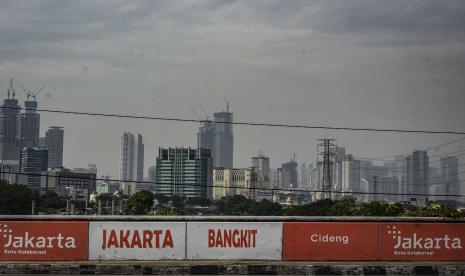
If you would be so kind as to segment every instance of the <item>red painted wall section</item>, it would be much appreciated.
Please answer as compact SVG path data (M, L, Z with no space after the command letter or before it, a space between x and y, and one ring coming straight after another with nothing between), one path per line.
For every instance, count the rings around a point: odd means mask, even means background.
M465 237L465 223L380 223L380 260L421 261L465 261L465 251L464 247Z
M287 261L308 260L315 260L319 261L332 260L376 260L378 251L378 223L336 222L291 222L289 223L284 223L283 252L283 260Z
M88 222L40 221L0 221L0 260L65 260L69 261L76 260L88 260Z

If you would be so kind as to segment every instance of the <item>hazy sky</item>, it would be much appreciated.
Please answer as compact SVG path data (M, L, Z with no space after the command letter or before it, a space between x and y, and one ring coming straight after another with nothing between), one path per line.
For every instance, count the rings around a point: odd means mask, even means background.
M39 108L191 118L195 118L192 109L201 114L201 104L210 113L225 109L223 96L228 97L236 121L246 121L338 126L450 130L465 130L465 1L348 0L334 1L100 1L16 1L0 1L0 92L6 92L10 77L15 77L21 100L25 98L19 88L19 83L34 90L46 82L47 86L39 98ZM154 164L158 146L195 146L198 124L122 119L112 119L42 113L41 134L51 125L65 126L65 166L80 167L96 162L100 174L118 175L120 134L124 131L140 132L145 137L145 167ZM235 167L244 167L250 165L250 157L261 149L270 157L273 168L287 160L296 152L299 163L315 153L318 138L329 137L358 157L374 157L403 153L460 138L452 135L397 134L350 132L235 126ZM432 156L465 148L464 142L431 151Z

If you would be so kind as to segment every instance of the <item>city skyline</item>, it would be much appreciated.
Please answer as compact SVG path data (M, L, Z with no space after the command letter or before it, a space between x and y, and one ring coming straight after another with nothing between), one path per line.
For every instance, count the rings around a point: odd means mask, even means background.
M192 110L204 106L209 114L224 110L223 95L230 100L235 121L417 129L460 130L464 128L464 65L463 17L458 13L465 4L458 1L442 1L440 6L435 1L372 3L365 1L353 1L350 5L343 1L297 1L284 5L278 1L256 2L250 5L243 1L182 3L175 1L153 3L140 1L134 3L37 1L32 6L29 2L13 1L1 8L1 18L7 23L1 25L0 70L0 83L3 93L7 90L10 78L15 76L18 97L25 97L18 89L19 85L34 87L47 83L47 89L39 97L42 108L82 111L193 118ZM195 146L198 124L162 122L124 119L93 118L41 112L41 137L49 125L66 126L64 141L64 166L73 168L92 163L99 164L99 174L118 177L119 142L116 138L126 131L143 133L146 151L144 163L148 166L154 165L158 147ZM394 155L441 144L458 138L450 135L372 133L234 126L234 167L246 167L261 148L270 158L271 167L276 168L296 154L298 165L314 154L317 138L336 138L338 143L350 149L356 158ZM431 150L434 155L463 149L463 142ZM108 16L102 17L94 12L103 6ZM434 23L426 19L434 14L436 19ZM75 18L75 10L81 10L81 15ZM465 163L462 155L458 164Z

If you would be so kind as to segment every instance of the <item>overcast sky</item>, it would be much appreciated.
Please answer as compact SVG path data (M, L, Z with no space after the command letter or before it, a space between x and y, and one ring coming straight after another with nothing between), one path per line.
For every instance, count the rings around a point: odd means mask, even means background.
M277 1L270 0L256 1L16 1L0 1L0 92L5 93L10 78L14 76L17 83L35 90L46 83L47 87L39 97L39 108L190 118L195 118L192 109L201 114L201 104L210 113L225 109L223 96L229 98L235 121L244 121L341 126L465 131L465 1L410 1L402 0L370 1ZM145 168L154 164L158 146L195 146L198 124L102 118L41 113L41 134L51 125L65 126L65 166L82 167L96 162L100 173L118 177L120 136L123 131L141 132L145 143ZM350 132L235 126L235 167L247 167L251 157L261 150L271 158L272 167L276 167L296 153L298 162L308 159L316 151L317 138L336 138L338 144L359 157L375 157L408 152L460 138L452 135L395 134ZM464 141L431 151L432 156L465 148Z

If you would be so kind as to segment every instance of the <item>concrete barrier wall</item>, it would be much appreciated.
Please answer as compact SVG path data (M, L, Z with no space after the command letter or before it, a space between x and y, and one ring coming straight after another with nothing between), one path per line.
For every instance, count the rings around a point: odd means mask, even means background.
M118 221L63 221L0 221L0 260L58 260L65 261L88 260L272 260L295 261L452 261L465 261L465 223L409 222L280 222L222 221L218 222L180 221L153 222L143 221L138 222Z

